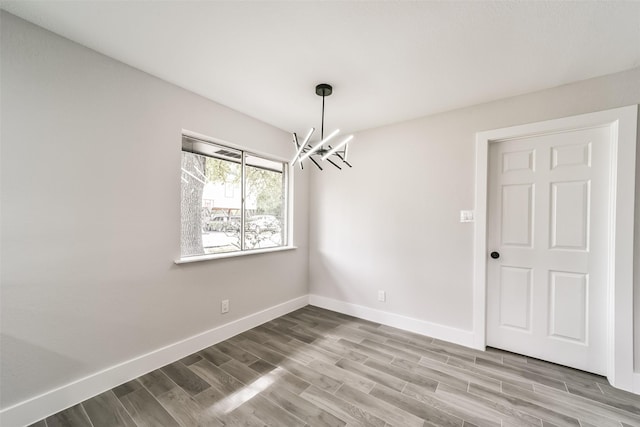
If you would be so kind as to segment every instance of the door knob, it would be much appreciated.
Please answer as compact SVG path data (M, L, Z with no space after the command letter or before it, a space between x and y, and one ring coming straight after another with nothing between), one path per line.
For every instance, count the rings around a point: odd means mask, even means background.
M493 251L492 253L491 251L490 257L493 259L498 259L500 256L499 252Z

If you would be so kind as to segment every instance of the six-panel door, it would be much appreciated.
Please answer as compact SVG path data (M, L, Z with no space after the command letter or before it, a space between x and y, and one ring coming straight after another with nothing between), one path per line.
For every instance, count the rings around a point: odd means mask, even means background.
M491 143L489 173L488 252L497 251L501 256L497 259L487 258L487 345L600 374L606 374L606 308L608 268L608 241L607 237L610 139L608 126Z

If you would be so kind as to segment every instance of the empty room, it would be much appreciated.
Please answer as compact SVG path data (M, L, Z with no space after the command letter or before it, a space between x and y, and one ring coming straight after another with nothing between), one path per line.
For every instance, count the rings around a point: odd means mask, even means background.
M0 1L0 424L4 427L289 426L640 427L640 139L638 130L640 95L640 1Z

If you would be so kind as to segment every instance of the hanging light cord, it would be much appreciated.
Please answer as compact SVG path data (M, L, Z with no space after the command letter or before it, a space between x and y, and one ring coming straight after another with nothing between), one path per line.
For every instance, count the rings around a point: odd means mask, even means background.
M325 139L324 138L324 121L325 103L325 96L323 93L322 98L322 113L321 132L321 140Z

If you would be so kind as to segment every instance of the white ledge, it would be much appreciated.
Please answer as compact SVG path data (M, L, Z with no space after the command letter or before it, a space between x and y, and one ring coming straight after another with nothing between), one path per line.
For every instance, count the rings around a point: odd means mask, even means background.
M174 261L175 264L184 264L196 262L220 259L230 258L251 255L285 251L297 249L297 246L278 246L280 247L275 247L231 252L223 253L210 254L181 258Z

